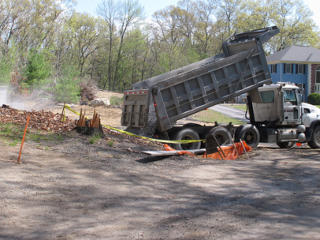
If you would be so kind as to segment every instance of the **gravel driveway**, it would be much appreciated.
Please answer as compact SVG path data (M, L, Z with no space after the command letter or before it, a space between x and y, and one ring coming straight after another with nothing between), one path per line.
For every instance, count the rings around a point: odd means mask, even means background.
M284 150L273 148L260 148L250 153L249 160L244 157L235 161L226 161L196 158L181 156L162 159L156 158L149 158L139 153L140 150L153 148L140 145L136 145L129 140L119 139L111 146L110 142L103 140L95 144L89 144L86 138L73 135L58 143L46 142L36 143L27 141L23 154L23 164L19 165L14 164L19 147L9 147L2 143L0 147L0 239L10 240L15 239L29 240L34 239L164 239L314 239L320 239L320 151L307 148Z

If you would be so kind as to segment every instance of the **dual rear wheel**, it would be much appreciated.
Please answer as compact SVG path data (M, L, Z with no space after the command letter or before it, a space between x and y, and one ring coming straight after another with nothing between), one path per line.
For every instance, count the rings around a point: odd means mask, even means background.
M259 132L255 126L249 124L240 127L236 129L235 136L235 141L238 142L241 140L245 141L250 147L256 148L259 143L260 137ZM230 132L227 128L220 126L216 126L218 127L213 127L205 137L212 137L212 141L218 146L232 144L232 136ZM187 127L180 130L175 133L173 139L176 140L201 140L199 134L193 127ZM201 145L200 141L199 142L185 143L174 144L174 148L178 150L200 149Z

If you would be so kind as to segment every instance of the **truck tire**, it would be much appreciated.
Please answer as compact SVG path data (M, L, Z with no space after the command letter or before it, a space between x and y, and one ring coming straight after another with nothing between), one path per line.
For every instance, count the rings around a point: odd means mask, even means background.
M320 125L316 125L313 129L310 141L309 140L308 145L312 148L320 148Z
M174 139L175 140L200 140L199 134L194 130L191 128L183 128L175 134ZM173 147L178 150L187 150L196 149L200 149L201 145L201 143L200 141L198 142L184 144L178 143L180 144L174 144L174 146Z
M294 146L294 142L277 142L277 144L280 148L284 149L285 148L292 148Z
M250 147L255 148L258 146L260 139L260 134L258 130L254 125L248 124L241 127L237 133L236 131L235 141L239 143L240 139L246 142Z
M219 126L211 129L209 133L207 134L206 139L206 145L207 153L209 154L214 152L218 149L219 145L221 146L225 145L232 144L232 137L229 131L225 127Z

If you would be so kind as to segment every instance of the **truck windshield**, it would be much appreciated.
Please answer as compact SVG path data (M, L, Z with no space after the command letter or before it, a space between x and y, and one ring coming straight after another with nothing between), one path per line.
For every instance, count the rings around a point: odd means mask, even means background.
M274 91L262 91L261 93L260 91L260 95L261 97L262 103L273 103L274 101Z
M297 100L295 92L295 90L285 90L284 93L284 102L288 102L287 103L289 102L294 105L297 105Z

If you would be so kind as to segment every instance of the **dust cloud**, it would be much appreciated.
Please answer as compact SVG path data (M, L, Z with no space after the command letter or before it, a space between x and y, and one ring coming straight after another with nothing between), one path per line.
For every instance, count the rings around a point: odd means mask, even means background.
M55 103L52 96L44 91L45 90L35 90L30 94L18 94L12 89L9 86L5 85L0 85L0 107L4 104L16 109L23 110L37 110L48 109L54 105Z

